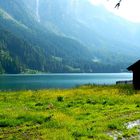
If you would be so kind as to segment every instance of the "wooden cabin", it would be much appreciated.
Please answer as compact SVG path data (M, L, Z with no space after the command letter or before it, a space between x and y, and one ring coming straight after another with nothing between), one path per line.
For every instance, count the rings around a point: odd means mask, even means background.
M127 68L128 70L133 72L133 85L136 90L140 90L140 60L139 60Z

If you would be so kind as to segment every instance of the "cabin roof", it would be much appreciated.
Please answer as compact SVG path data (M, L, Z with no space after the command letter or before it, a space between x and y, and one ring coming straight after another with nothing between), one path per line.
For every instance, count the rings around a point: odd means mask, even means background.
M132 70L140 69L140 60L139 60L127 68L129 71L134 71Z

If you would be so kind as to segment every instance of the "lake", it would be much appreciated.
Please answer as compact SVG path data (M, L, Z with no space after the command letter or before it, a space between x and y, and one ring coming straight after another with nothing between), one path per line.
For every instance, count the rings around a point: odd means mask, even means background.
M22 75L23 74L17 75L0 75L0 90L19 90L32 89L36 90L36 89L55 88L69 88L85 84L114 84L117 82L115 81L124 80L132 80L132 73L92 73L88 74L84 73L79 73L81 74L44 74L30 75L26 74Z

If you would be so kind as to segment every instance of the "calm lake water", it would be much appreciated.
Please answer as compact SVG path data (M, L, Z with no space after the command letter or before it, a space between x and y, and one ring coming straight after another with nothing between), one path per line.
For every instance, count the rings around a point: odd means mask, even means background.
M81 73L83 74L48 74L30 75L0 75L0 90L15 90L32 89L36 89L55 88L69 88L77 86L84 84L114 84L117 82L115 81L124 80L131 80L132 78L132 74L130 73L99 73L89 74L85 74Z

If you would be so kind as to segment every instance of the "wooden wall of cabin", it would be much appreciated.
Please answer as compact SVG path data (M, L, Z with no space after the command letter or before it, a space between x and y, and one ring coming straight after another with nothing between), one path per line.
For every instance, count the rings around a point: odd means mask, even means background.
M140 90L140 70L137 70L133 71L133 85L136 90Z

